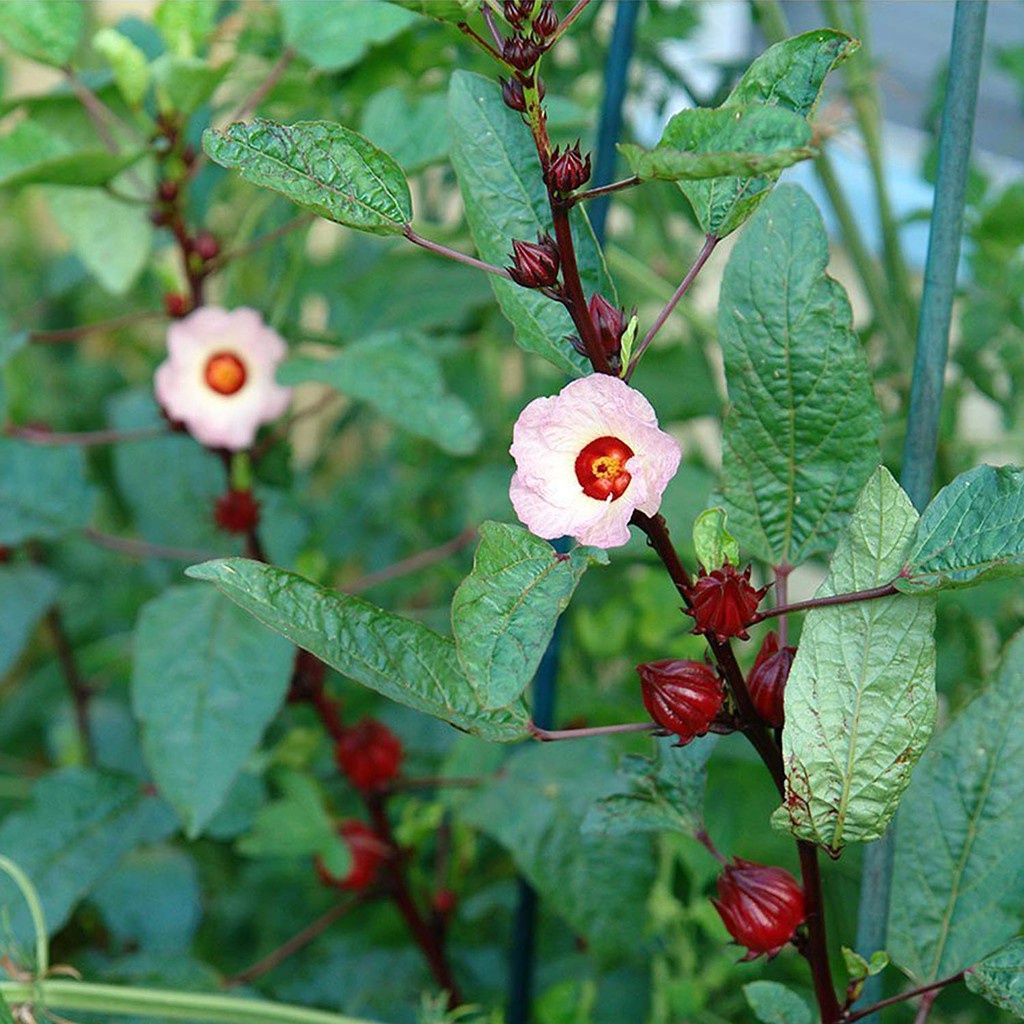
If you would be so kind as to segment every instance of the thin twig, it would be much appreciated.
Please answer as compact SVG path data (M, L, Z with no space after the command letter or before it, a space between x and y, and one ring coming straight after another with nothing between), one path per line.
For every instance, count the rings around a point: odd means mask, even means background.
M54 605L48 611L44 619L45 626L56 652L74 708L76 727L83 751L84 758L87 764L93 764L95 757L95 750L89 720L89 700L93 690L80 671L72 645L66 631L62 614L58 606Z
M38 344L54 344L75 341L90 333L113 330L142 321L167 318L162 310L148 310L130 313L107 320L65 328L49 330L34 330L29 332L29 341Z
M63 73L67 82L89 115L97 134L107 149L117 154L121 149L109 125L114 125L126 132L134 134L133 129L121 119L108 107L98 97L75 73L71 68L63 68Z
M466 22L459 22L457 26L461 31L475 42L505 68L511 71L515 71L512 65L508 64L498 50L482 37Z
M792 567L785 562L774 568L775 587L774 594L775 604L774 613L778 618L778 635L780 648L785 648L788 644L788 582Z
M257 86L229 119L229 122L243 121L249 117L259 106L283 77L295 57L295 51L290 47L286 47L259 86Z
M92 527L87 527L81 532L84 538L106 549L135 558L154 558L195 563L225 557L225 553L174 547L154 544L133 538L120 537L104 533Z
M591 0L579 0L560 23L556 31L549 41L547 45L549 49L567 31L588 5Z
M383 583L409 575L449 557L465 548L475 540L477 532L475 527L467 527L455 537L435 547L425 550L384 568L368 574L341 588L344 593L359 594Z
M167 426L126 431L118 430L109 430L78 432L54 432L39 428L9 424L2 429L4 435L24 440L30 443L45 446L71 446L90 447L151 439L169 435Z
M658 316L637 348L624 375L626 382L630 379L644 353L681 299L685 295L707 261L719 241L717 236L708 234L696 259L671 298Z
M343 917L363 901L362 895L356 895L345 902L339 903L297 933L289 940L241 972L223 981L224 987L231 988L248 983L268 973L298 951L311 943L332 925Z
M642 732L653 732L668 733L653 722L624 723L612 725L560 730L550 730L542 728L530 721L527 726L528 730L533 737L543 742L579 739L616 734Z
M915 988L880 1001L860 1010L853 1012L842 1018L842 1024L852 1024L888 1006L893 1005L930 992L936 992L944 987L962 980L965 972L961 971L956 974L921 987Z
M881 586L864 590L809 599L791 604L782 604L759 613L752 620L752 624L774 617L821 607L836 606L878 599L895 595L900 592L890 583Z
M439 243L428 240L414 231L410 225L406 223L403 227L403 234L410 242L435 253L464 264L510 280L508 271L452 249Z
M644 182L638 175L602 186L574 193L568 198L573 203L584 201L636 186Z
M220 254L212 260L208 261L206 266L208 273L221 269L224 265L249 254L293 231L309 225L316 219L313 214L303 214L237 248L229 250Z

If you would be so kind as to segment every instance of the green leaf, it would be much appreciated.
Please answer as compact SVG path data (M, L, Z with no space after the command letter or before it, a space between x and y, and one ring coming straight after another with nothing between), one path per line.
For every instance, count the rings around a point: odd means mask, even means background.
M77 49L86 24L86 5L77 0L6 0L0 6L0 39L17 52L34 60L57 67L69 64Z
M818 843L834 854L849 842L877 840L884 833L932 731L936 710L935 685L935 598L898 596L808 611L786 688L783 756L786 772L785 804L776 813L774 823L788 828L799 838ZM831 562L829 575L816 593L819 597L876 587L894 578L918 518L909 500L885 468L880 466L864 489Z
M63 927L77 903L131 850L140 844L158 842L174 831L174 817L163 802L149 794L137 779L104 774L90 769L69 768L46 775L34 785L30 802L7 816L0 827L0 848L29 876L41 899L48 930L53 935ZM20 942L33 934L28 912L14 884L5 878L0 879L0 908L6 908L13 934Z
M670 120L656 148L651 151L630 143L618 146L636 176L646 180L699 180L732 175L765 175L814 156L811 127L804 117L782 108L761 106L732 106L713 109L684 109Z
M463 676L452 640L435 633L419 623L381 610L358 598L319 587L295 574L244 559L225 559L189 568L186 575L213 582L223 593L270 627L326 662L341 673L399 703L447 721L458 728L493 740L510 741L526 735L527 711L520 700L503 709L485 710L470 681Z
M152 65L153 79L156 87L159 106L162 112L170 113L191 114L208 101L230 68L230 62L217 66L212 66L204 59L197 57L162 54Z
M203 148L215 162L239 172L244 179L278 192L304 208L337 223L374 234L399 234L412 217L411 198L404 174L392 157L349 128L323 121L302 122L289 126L258 118L249 124L234 123L220 132L208 128L203 134Z
M0 994L0 1024L16 1024L9 1006L1 993Z
M828 30L819 30L785 40L771 47L750 66L720 109L709 113L719 116L723 110L760 105L786 111L806 119L814 112L825 78L829 71L847 58L859 45L844 34ZM756 176L726 176L707 181L679 181L678 186L688 198L704 231L722 237L733 231L751 216L770 192L778 176L778 170L767 168L757 172ZM710 125L710 118L703 118Z
M159 789L177 811L190 837L198 836L223 803L232 784L278 710L287 691L294 655L291 645L262 627L210 588L187 586L169 589L142 608L135 634L132 691L133 710L142 727L143 750Z
M53 574L39 567L31 565L0 565L0 679L14 666L43 615L56 599L58 582Z
M547 906L587 939L589 946L600 959L621 963L623 956L636 955L647 925L645 905L654 876L650 838L640 835L609 837L580 834L581 823L591 805L616 785L607 750L601 743L541 743L515 753L504 772L480 786L462 808L466 821L487 833L508 850L520 871L543 896Z
M582 824L583 833L589 835L616 836L642 832L676 832L693 837L703 827L704 817L703 811L706 783L706 763L713 747L712 741L707 740L681 747L672 744L672 737L656 741L657 753L654 759L632 754L623 757L618 769L619 783L617 790L601 798L589 810Z
M415 15L393 4L363 0L356 4L339 4L330 0L279 0L278 6L282 17L285 44L318 69L335 72L355 65L368 53L371 47L388 41L403 31L416 20Z
M818 29L795 36L773 45L753 62L729 95L726 104L730 106L757 103L784 108L806 117L812 116L820 98L822 87L829 72L844 62L860 48L860 42L843 33L828 29Z
M143 148L116 154L100 147L77 150L59 137L31 121L22 121L14 129L0 139L0 188L15 188L31 184L44 184L94 186L106 184L126 167L138 161L146 152Z
M559 616L565 610L582 576L592 561L608 561L603 552L577 545L568 555L557 555L549 542L539 539L520 526L489 522L482 524L472 572L460 584L452 601L451 618L458 660L466 677L471 681L485 709L506 707L519 698L529 685L552 636Z
M411 332L395 330L364 337L325 359L301 356L290 359L279 371L278 380L289 385L313 380L325 383L351 398L369 402L383 415L408 431L434 441L444 450L457 455L466 455L476 450L481 440L481 428L472 411L462 398L447 391L438 360L431 351L431 340Z
M373 143L392 155L408 174L447 159L451 144L447 116L447 100L444 94L437 93L408 97L399 86L391 86L374 94L364 108L360 131Z
M76 187L49 187L46 193L48 204L58 226L69 238L74 253L105 290L115 295L122 295L130 289L148 262L153 242L153 226L144 205L128 205L96 189Z
M12 439L0 438L0 544L14 546L31 539L52 539L85 526L91 517L95 493L85 478L85 462L80 448L36 445Z
M829 258L828 240L821 217L812 200L797 185L778 188L736 244L724 274L719 312L719 331L731 405L724 424L723 479L721 493L733 531L743 550L774 565L797 565L815 555L830 551L867 477L877 463L880 420L864 352L852 327L850 307L844 289L824 272Z
M912 593L975 585L986 580L1024 574L1024 469L982 465L960 475L938 493L923 513L903 569L895 584L901 591Z
M258 812L251 831L237 842L237 850L245 856L261 859L322 856L332 874L343 876L349 869L350 855L347 845L339 837L332 819L327 811L317 782L311 776L293 771L279 773L277 780L282 796L266 805Z
M924 984L962 970L1013 937L1020 927L1024 890L1024 847L1019 840L1024 830L1024 733L1019 726L1024 710L1024 634L1019 634L1008 646L995 681L941 734L921 761L901 809L895 856L888 948L893 960Z
M157 4L153 17L154 23L171 54L184 57L192 57L206 42L214 30L219 5L208 0L162 0Z
M877 951L872 954L869 961L855 951L843 945L841 949L846 971L851 981L857 982L880 973L889 965L889 955L884 951Z
M23 330L14 331L5 316L0 311L0 420L6 420L8 412L8 403L7 392L8 388L6 367L12 357L26 346L28 342L28 332Z
M811 1011L802 998L785 986L776 982L761 980L744 985L743 990L751 1009L763 1024L812 1024L813 1018Z
M996 1006L1024 1019L1024 938L1016 938L999 950L966 970L964 979L969 990L982 996Z
M140 107L150 84L151 74L146 54L126 36L113 27L107 26L95 33L92 40L93 49L106 60L112 69L118 89L126 103L131 107Z
M449 92L449 112L452 134L452 162L460 184L470 229L481 259L498 266L508 262L513 238L534 242L539 230L551 231L551 220L538 157L528 129L524 126L519 115L504 105L498 85L482 77L461 70L452 74ZM590 364L564 339L576 333L570 317L560 304L502 278L490 275L492 287L504 314L514 327L516 341L522 348L543 356L564 372L579 377ZM578 265L586 295L600 291L612 304L617 300L599 249L579 204L571 213Z
M692 532L694 549L700 564L707 570L718 568L726 564L738 565L740 555L738 543L726 528L727 515L722 507L713 507L704 511L696 518Z
M468 21L470 16L478 9L478 3L474 0L390 0L394 5L427 17L443 22L456 23Z

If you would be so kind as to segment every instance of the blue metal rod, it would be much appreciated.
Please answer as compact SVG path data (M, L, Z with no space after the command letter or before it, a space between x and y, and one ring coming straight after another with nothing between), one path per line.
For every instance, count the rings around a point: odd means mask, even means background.
M955 12L948 83L941 125L935 195L919 320L901 479L901 484L919 512L927 505L932 493L949 336L961 248L964 208L988 0L958 0ZM858 921L857 948L865 956L885 948L886 942L897 824L895 820L883 838L865 850ZM858 1006L869 1006L881 997L881 977L869 978ZM864 1024L878 1024L877 1013L864 1019Z

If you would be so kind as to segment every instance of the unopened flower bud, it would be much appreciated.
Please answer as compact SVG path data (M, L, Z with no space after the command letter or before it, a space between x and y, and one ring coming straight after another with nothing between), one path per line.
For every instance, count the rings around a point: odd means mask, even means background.
M534 5L534 0L505 0L503 7L505 19L509 24L515 28L520 28L529 17L532 12Z
M432 906L435 913L441 917L449 917L455 908L457 900L454 892L446 888L442 888L435 892L432 899Z
M532 68L538 61L543 51L542 47L533 39L517 34L504 39L502 50L502 56L505 61L517 70L525 72Z
M558 30L560 21L554 7L552 0L544 0L533 21L532 28L534 33L544 42Z
M367 792L376 790L390 783L399 773L403 756L402 744L396 735L381 722L371 719L364 719L351 728L345 729L343 736L336 743L334 753L336 764L357 789Z
M768 588L755 589L750 582L751 566L741 572L734 566L727 563L720 568L700 574L694 584L691 609L687 613L695 619L694 633L710 634L722 641L735 637L745 640L750 638L746 628L752 621L756 613L758 605Z
M719 899L712 901L733 939L748 950L742 960L751 960L762 954L771 959L791 940L797 928L805 919L804 892L792 875L778 867L761 865L735 857L723 870L717 881Z
M217 240L213 234L207 231L201 231L196 236L192 244L192 249L200 259L204 262L210 261L218 256L220 252L220 246Z
M177 198L179 191L179 187L178 182L172 179L164 179L159 182L158 189L158 198L165 203L171 203Z
M520 240L513 240L513 265L507 268L510 276L517 284L527 288L544 288L551 287L557 283L560 260L558 246L550 236L539 232L537 244L530 243Z
M176 319L184 317L189 311L189 301L186 296L180 293L169 292L164 294L163 301L165 311L169 317Z
M563 194L571 192L579 188L589 179L591 166L589 153L584 157L581 153L579 141L575 145L562 151L557 146L551 155L547 170L544 176L545 183L554 190Z
M704 663L688 660L664 660L636 666L640 677L644 704L655 723L679 736L680 746L706 733L724 703L724 692L721 682L713 671Z
M167 211L162 209L154 209L149 212L148 217L149 221L156 227L166 226L169 222L169 216Z
M368 825L354 819L342 822L338 827L338 833L344 840L349 849L351 857L350 869L344 877L335 876L328 870L321 857L317 856L314 862L317 873L325 886L353 891L362 891L373 883L388 852L388 848Z
M522 83L515 77L501 80L503 102L511 109L520 112L525 112L526 106Z
M597 329L603 350L610 360L617 360L621 352L621 339L626 326L626 318L623 311L613 306L599 293L594 293L588 303L588 312Z
M182 160L186 167L189 168L194 164L197 156L195 148L191 144L187 144L182 151Z
M758 714L769 724L777 728L784 724L784 690L797 649L790 646L780 648L778 634L773 630L767 635L757 656L747 681L748 690L753 704Z
M215 524L227 533L245 534L258 527L260 516L260 504L249 490L242 491L231 489L217 499L215 505L214 516Z

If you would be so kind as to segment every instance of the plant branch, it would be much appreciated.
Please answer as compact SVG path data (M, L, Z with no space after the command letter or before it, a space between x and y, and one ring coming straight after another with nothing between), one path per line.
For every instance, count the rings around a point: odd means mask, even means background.
M657 724L652 721L560 730L550 730L539 727L531 721L527 725L528 730L533 737L544 742L577 739L616 734L640 732L655 732L667 734L666 730L660 729Z
M4 435L24 440L30 443L45 446L71 446L92 447L127 442L145 440L166 436L169 432L167 426L123 431L114 429L108 430L77 432L56 432L34 427L9 424L2 429Z
M133 558L154 558L195 563L223 557L225 553L193 549L187 549L155 544L133 538L120 537L104 533L92 527L86 527L82 532L83 537L99 546Z
M464 264L510 280L508 271L452 249L439 243L428 240L414 231L410 225L406 223L403 227L403 234L410 242L435 253Z
M163 311L150 310L130 313L104 321L53 330L34 330L29 332L29 341L38 344L54 344L75 341L90 333L112 330L146 320L163 319L167 316Z
M932 983L912 989L880 1001L860 1010L850 1013L842 1018L842 1024L852 1024L888 1006L896 1004L930 992L937 991L949 985L963 980L964 972L962 971L956 974Z
M406 576L447 558L468 546L476 539L477 531L475 527L468 527L453 538L437 546L420 552L396 563L366 575L341 588L343 592L350 594L358 594L386 582Z
M501 54L486 40L482 37L466 22L459 22L457 26L461 31L475 42L506 69L512 71L516 70L505 61Z
M774 595L775 605L772 613L778 617L778 632L780 648L785 648L788 644L788 614L790 610L788 606L788 580L792 567L784 563L774 567L774 578L775 582Z
M357 895L346 901L336 905L297 933L290 939L243 971L225 980L223 984L228 988L246 984L268 973L299 950L310 944L333 924L352 910L363 900Z
M566 199L573 205L581 201L585 201L633 187L643 183L643 179L637 176L619 180L606 185L574 193Z
M822 1018L822 1024L836 1024L840 1019L841 1012L832 976L828 953L823 899L817 848L811 842L797 841L804 892L808 938L807 948L803 951L811 969L816 996Z
M714 250L719 241L717 236L709 234L706 239L693 264L671 298L662 310L642 340L632 358L624 378L628 381L643 355L678 303L689 289Z
M295 51L290 47L285 47L277 61L272 66L263 80L229 118L229 122L243 121L253 113L278 83L287 71L295 57Z
M556 31L547 44L549 50L572 25L589 4L590 0L579 0L560 23Z
M78 665L74 650L67 633L62 614L58 606L54 605L47 612L44 619L44 625L56 652L73 705L76 728L82 748L84 760L88 765L95 762L95 749L89 719L89 701L92 694L92 688L82 674Z
M294 231L309 225L316 219L313 214L303 214L237 248L222 253L206 264L208 272L219 270L225 265L237 259L241 258Z
M890 583L865 590L813 598L791 604L781 604L757 614L750 624L754 624L776 616L784 617L788 614L821 607L836 606L878 599L895 595L900 592Z
M109 108L96 95L75 73L71 68L65 66L62 70L66 80L87 112L100 139L106 148L113 153L119 152L119 146L110 126L113 125L131 134L132 129Z

